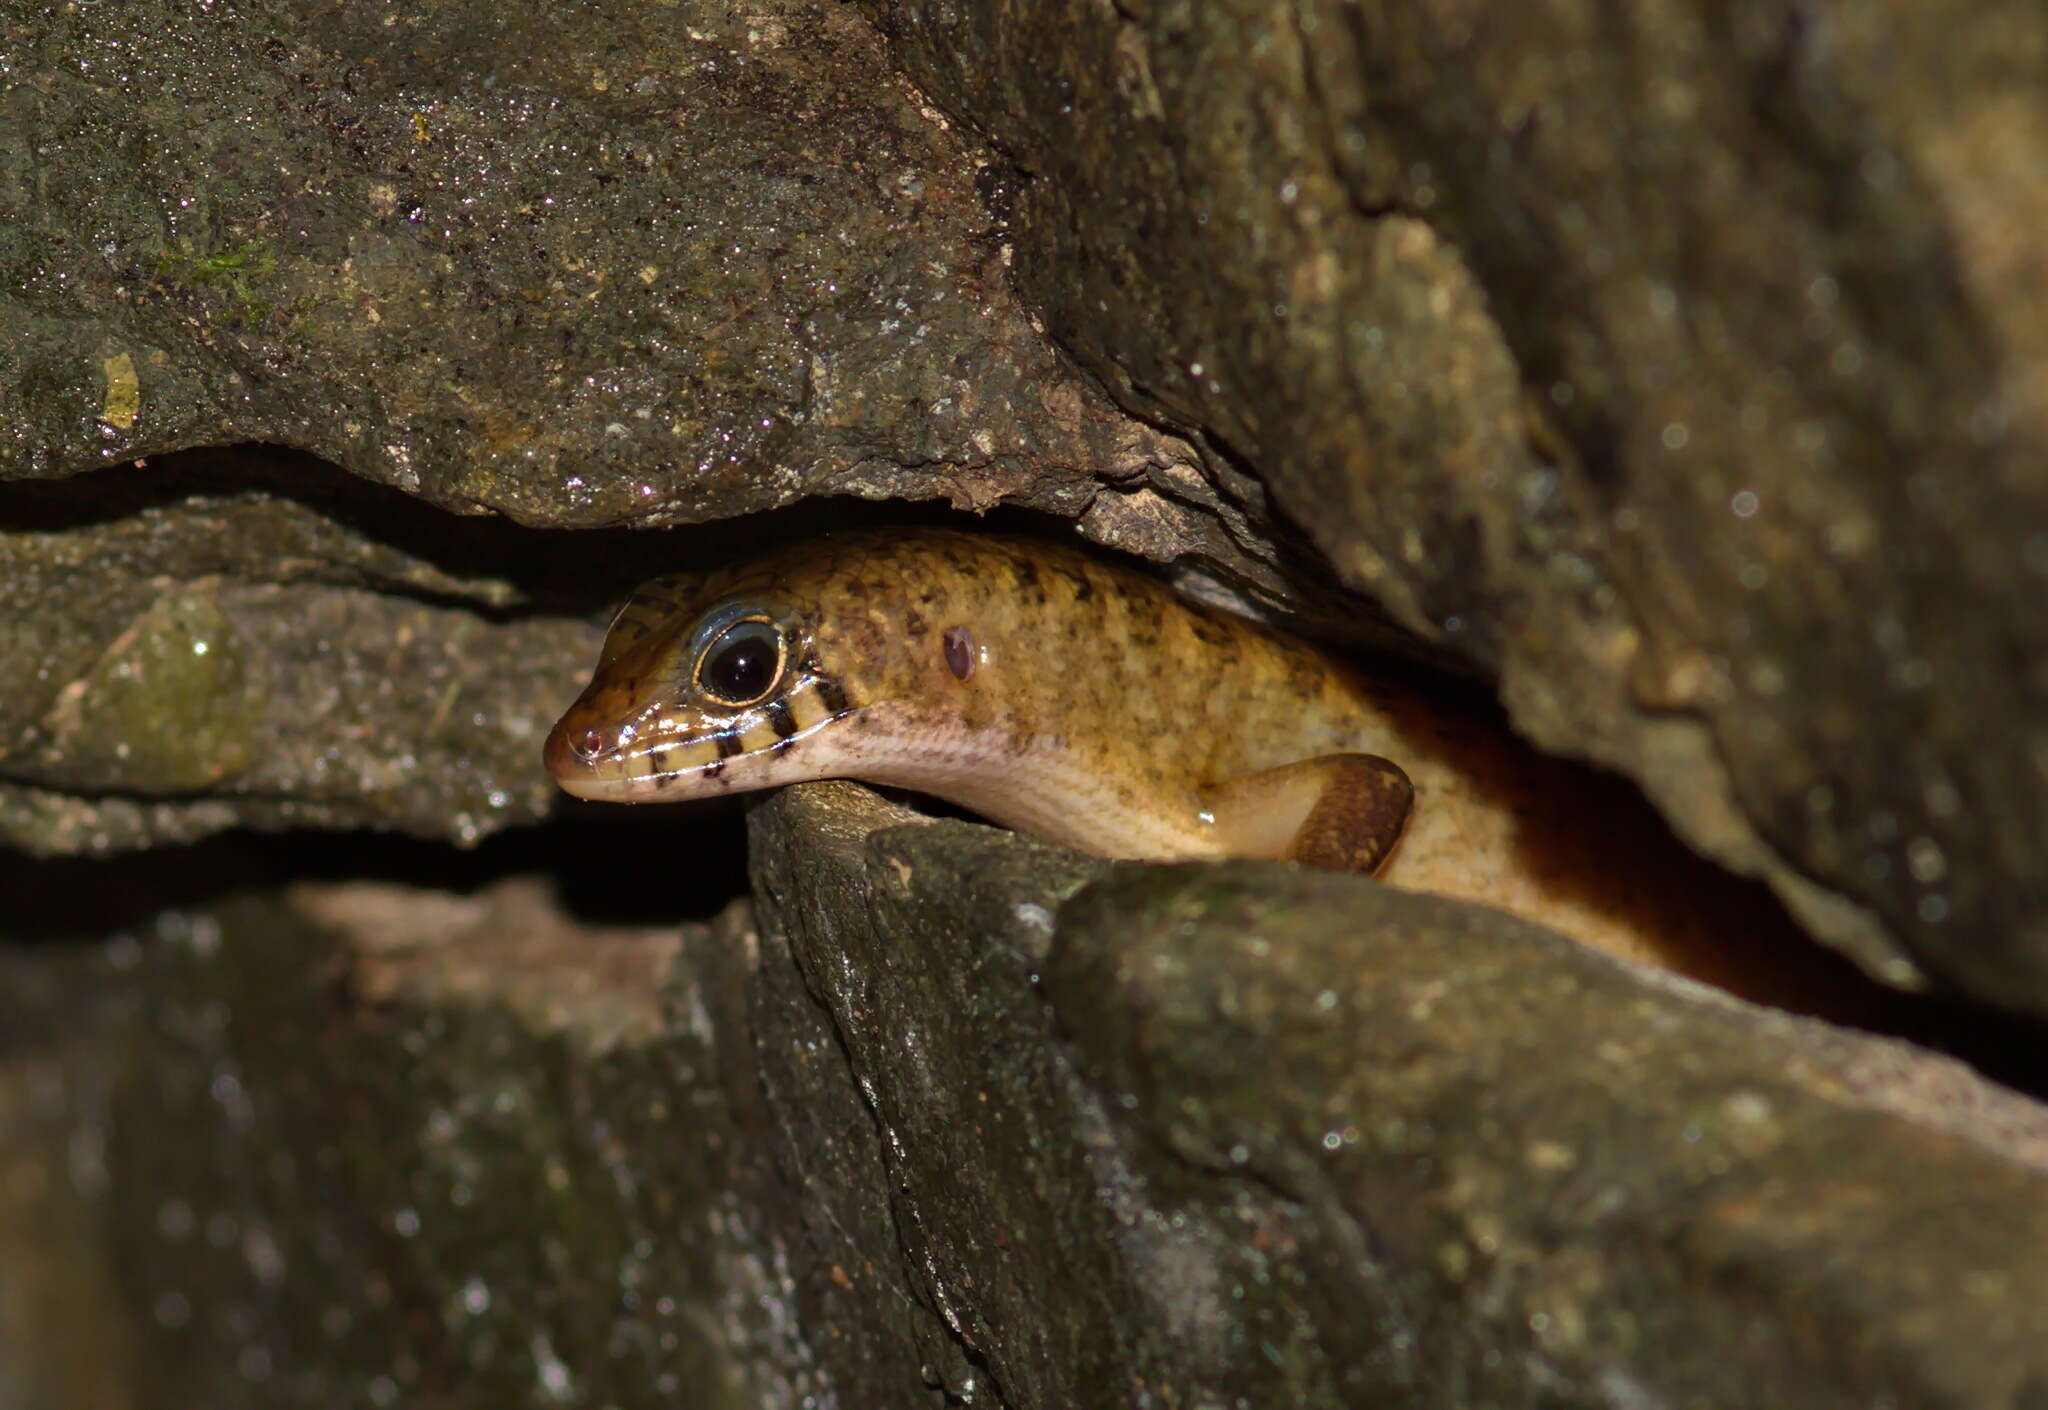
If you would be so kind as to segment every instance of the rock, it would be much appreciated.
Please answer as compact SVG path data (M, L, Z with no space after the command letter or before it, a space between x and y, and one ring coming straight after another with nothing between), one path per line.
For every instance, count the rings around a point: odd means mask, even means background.
M679 930L572 919L548 887L514 878L466 895L351 880L176 904L112 945L84 1004L8 959L0 1113L12 1132L0 1298L41 1309L45 1334L128 1346L79 1382L49 1357L10 1355L42 1378L0 1385L5 1410L46 1410L82 1383L147 1404L496 1403L524 1396L636 1405L899 1404L920 1385L1000 1406L1284 1401L1546 1404L2021 1404L2047 1382L2048 1114L1943 1058L1759 1009L1603 959L1493 911L1288 867L1108 865L965 822L926 823L850 784L787 789L754 813L758 930L743 906ZM67 1217L31 1222L24 1188Z
M1154 444L1055 359L1007 287L1000 250L975 191L975 152L892 83L875 36L843 7L793 0L748 11L575 9L516 16L465 2L415 9L388 24L272 3L219 12L165 4L47 12L13 50L0 155L2 383L10 388L0 476L67 474L163 451L239 440L287 443L446 507L548 524L677 523L769 508L820 492L1085 506L1099 469L1142 470Z
M1347 581L1499 678L1518 725L1547 748L1614 766L1637 780L1696 847L1775 886L1810 927L1895 983L1938 979L2016 1009L2048 1006L2048 876L2034 843L2048 828L2048 416L2048 275L2026 251L2048 210L2048 50L2038 9L1775 4L1736 19L1714 4L1680 5L1600 27L1566 5L1487 16L1402 4L1008 7L865 0L925 92L1004 153L1018 277L1056 337L1133 409L1184 430L1217 463L1251 465Z
M766 1148L731 1125L757 1111L742 1068L713 1053L743 1025L744 924L644 931L572 923L534 886L512 883L467 899L355 882L170 913L156 924L147 960L131 969L125 1015L101 1028L97 1052L121 1055L103 1089L76 1092L75 1128L104 1142L104 1168L81 1240L25 1279L32 1294L87 1280L118 1258L115 1306L56 1329L76 1344L133 1329L136 1405L408 1404L430 1394L480 1404L534 1398L656 1406L685 1393L706 1407L796 1403L819 1382L786 1318L776 1232L755 1226ZM8 1399L7 1410L36 1410L79 1401ZM61 1155L48 1176L65 1188Z
M2048 1383L2038 1252L2047 1243L2048 1114L1944 1060L1646 978L1496 913L1341 877L1262 866L1097 866L960 823L865 831L890 815L843 785L786 790L754 815L766 955L781 930L873 1111L903 1268L919 1301L945 1317L1002 1404L1277 1402L1579 1404L2016 1404Z
M446 517L318 466L249 453L173 457L146 488L71 484L15 492L14 532L0 534L0 644L13 684L0 698L0 837L37 852L106 851L190 840L235 824L384 828L469 842L548 811L556 792L536 766L537 741L552 721L551 702L573 696L598 638L593 625L567 616L506 613L526 593L499 570L510 542L501 524L452 534Z
M112 982L120 976L101 956L17 946L11 933L0 951L0 1410L68 1410L81 1405L123 1410L135 1403L134 1328L118 1267L119 1252L101 1200L107 1190L105 1106L110 1056L102 1043L123 997Z

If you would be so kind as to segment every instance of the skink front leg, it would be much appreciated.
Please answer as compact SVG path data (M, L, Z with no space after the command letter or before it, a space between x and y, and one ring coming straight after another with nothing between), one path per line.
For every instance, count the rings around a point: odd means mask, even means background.
M1345 754L1318 757L1231 779L1200 789L1203 805L1212 816L1219 839L1230 855L1293 861L1317 868L1372 874L1384 864L1399 841L1412 806L1414 789L1406 774L1393 762L1375 755Z

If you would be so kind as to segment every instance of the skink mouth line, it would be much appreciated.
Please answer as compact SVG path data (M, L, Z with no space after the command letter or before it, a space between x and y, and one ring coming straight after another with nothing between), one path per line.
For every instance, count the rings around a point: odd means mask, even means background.
M749 749L737 747L743 735L760 723L753 720L743 727L657 740L643 738L586 766L587 782L631 786L665 787L677 780L696 777L716 778L734 763L784 755L825 729L857 713L858 706L827 716L788 736L775 738L771 743ZM698 749L708 745L720 747L719 741L729 741L735 749L711 759L674 768L638 772L634 766L650 762L655 756Z

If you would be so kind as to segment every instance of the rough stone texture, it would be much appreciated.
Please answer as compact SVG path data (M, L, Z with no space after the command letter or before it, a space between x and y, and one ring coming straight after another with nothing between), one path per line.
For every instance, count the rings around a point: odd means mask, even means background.
M1018 276L1055 334L1131 406L1190 431L1215 457L1250 464L1348 580L1500 676L1519 725L1550 747L1612 763L1640 780L1696 845L1775 884L1809 924L1899 981L1921 966L1996 1001L2037 1010L2048 1002L2048 876L2036 845L2048 825L2048 280L2036 239L2048 206L2048 25L2036 5L1664 3L1621 13L1562 0L1480 13L1461 5L1262 1L1024 6L865 0L931 98L987 135L1007 159Z
M104 1158L93 1202L117 1255L119 1307L57 1308L27 1327L85 1345L100 1324L134 1332L135 1362L125 1392L136 1406L676 1404L745 1407L799 1403L817 1380L789 1329L775 1232L757 1226L765 1144L733 1126L752 1112L736 992L748 951L742 922L642 932L570 924L530 887L513 883L468 899L359 884L165 914L149 937L149 959L127 975L130 1004L98 1034L103 1104L70 1113ZM41 1410L95 1402L2 1387L6 1410ZM0 1335L4 1360L43 1364L43 1343ZM64 1248L74 1281L90 1282L92 1244ZM62 1161L46 1175L65 1188Z
M837 1034L880 1130L895 1218L919 1299L945 1314L1003 1404L1676 1404L2019 1404L2048 1388L2048 1331L2033 1250L2048 1245L2048 1114L1913 1052L1661 986L1497 914L1343 878L1250 865L1098 868L957 823L863 835L878 819L858 789L788 790L756 815L757 884ZM1900 1091L1927 1092L1918 1120L1901 1116Z
M1 1219L0 1308L59 1273L91 1296L45 1305L42 1333L111 1326L132 1334L132 1356L97 1361L103 1404L164 1405L985 1405L2026 1406L2048 1386L2048 1115L1938 1059L1655 981L1492 912L1286 868L1105 865L962 822L926 823L848 784L792 789L756 811L754 872L768 904L757 934L743 908L679 933L573 920L531 879L458 896L355 881L172 909L98 960L100 994L93 1034L23 1020L63 988L10 960L0 1121L39 1091L38 1139L9 1158L70 1222ZM80 1404L52 1370L40 1386L0 1377L4 1410ZM1 1319L0 1364L18 1364L24 1324Z
M597 639L591 625L568 617L507 613L545 569L542 537L500 525L462 523L309 462L245 453L180 456L142 484L83 482L14 489L0 541L0 651L11 680L0 701L0 837L37 852L99 851L189 839L237 823L377 827L470 840L546 812L555 792L533 762L554 701L573 695ZM519 580L506 576L510 555L523 550Z
M1052 356L1012 298L975 189L975 156L891 81L880 44L850 10L828 3L516 9L454 1L395 10L358 3L320 9L257 1L210 5L8 6L0 147L0 384L9 388L0 476L66 474L148 453L235 440L290 443L444 506L551 524L670 523L769 508L817 492L958 496L986 505L1008 492L1048 507L1084 503L1097 469L1142 467L1148 448Z

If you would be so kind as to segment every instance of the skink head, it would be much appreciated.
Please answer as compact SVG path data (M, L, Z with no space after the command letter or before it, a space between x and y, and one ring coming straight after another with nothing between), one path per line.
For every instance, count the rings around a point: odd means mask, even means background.
M853 711L843 689L819 668L806 615L772 591L724 590L696 579L664 578L642 587L619 613L607 636L595 678L552 730L543 749L544 764L563 789L583 798L627 802L677 799L768 786L818 775L798 758L805 737Z
M614 801L669 801L835 776L895 783L906 771L954 768L965 739L999 750L1020 735L1007 711L1019 686L1034 684L1009 663L1006 640L1068 631L1068 618L1045 612L1039 552L994 540L935 530L848 531L780 547L759 559L717 573L657 579L635 593L611 625L593 680L547 738L543 762L564 789L581 797ZM1044 679L1034 699L1065 690L1065 683Z

